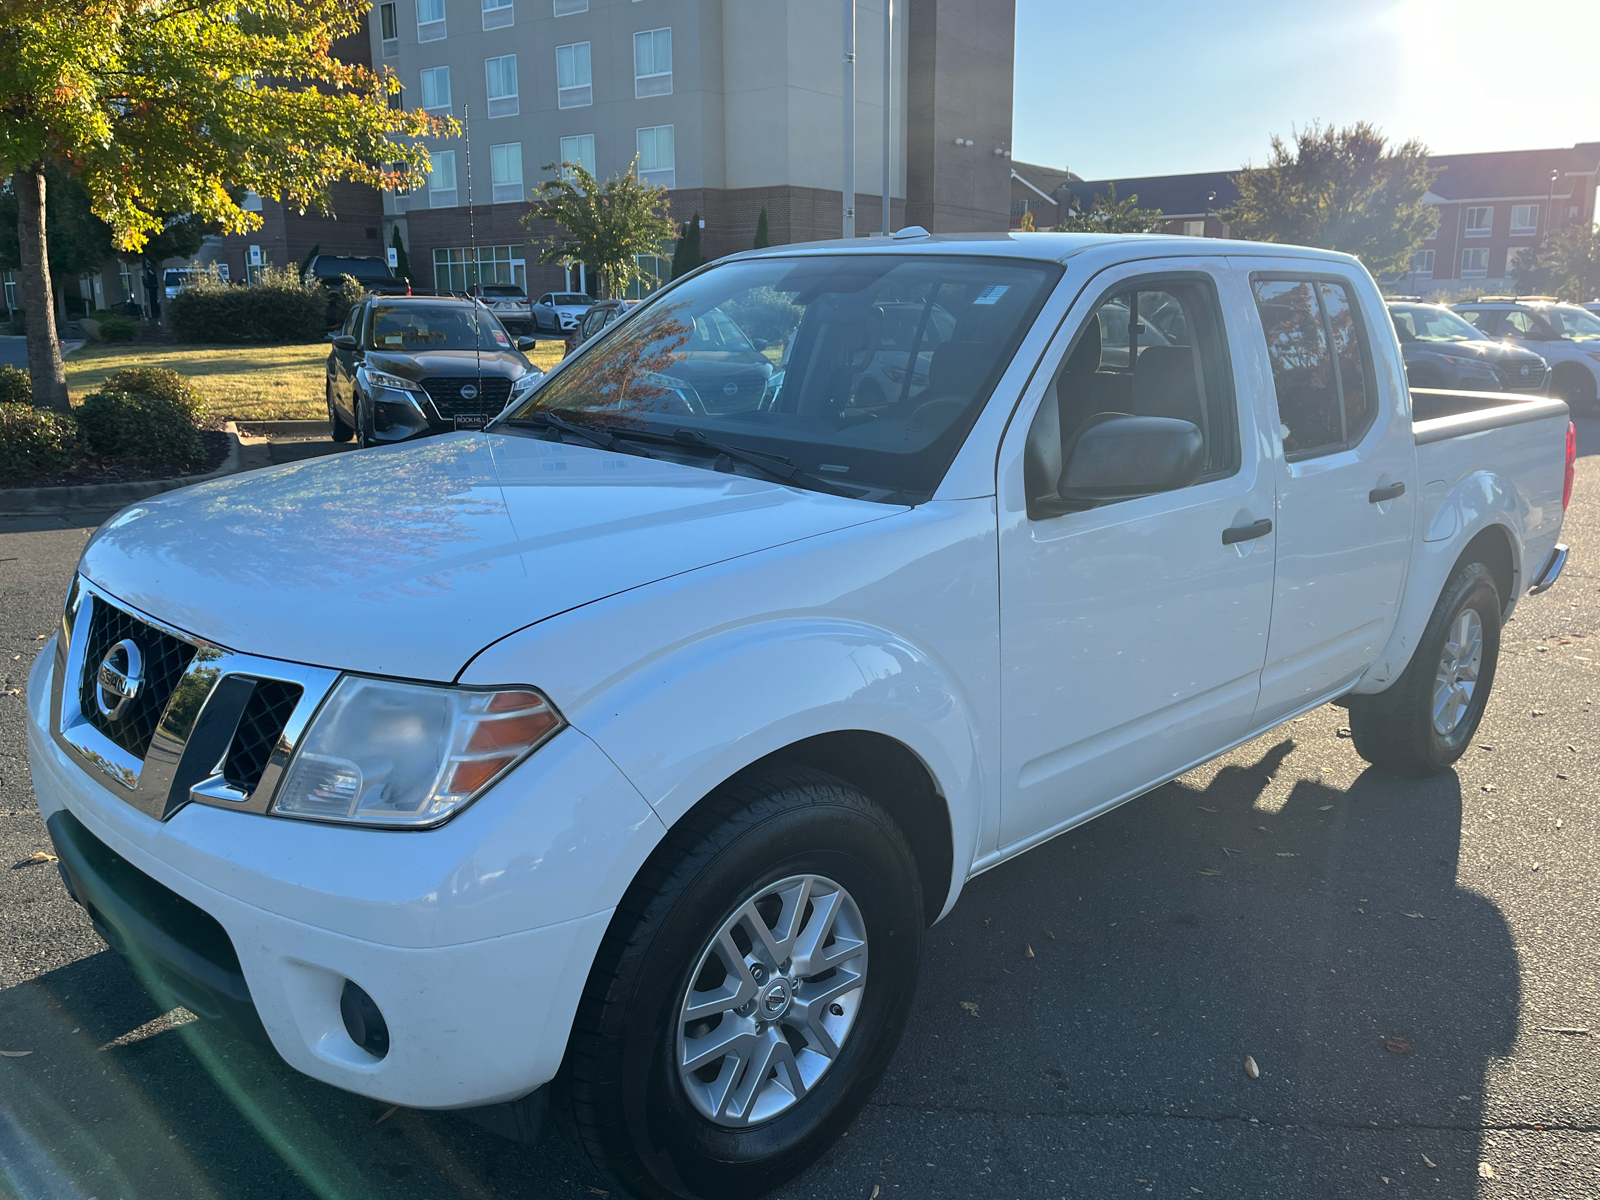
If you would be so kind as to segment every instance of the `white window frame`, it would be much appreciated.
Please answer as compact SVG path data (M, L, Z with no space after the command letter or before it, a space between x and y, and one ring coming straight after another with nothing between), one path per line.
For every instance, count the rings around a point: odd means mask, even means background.
M634 32L635 97L640 99L671 95L673 91L672 50L672 30L670 26ZM660 48L664 40L665 45L666 69L662 71L659 60ZM649 62L641 64L641 46L648 47ZM650 71L641 71L641 65L651 67ZM642 43L640 39L649 39Z
M564 109L590 106L593 102L591 42L586 41L559 45L556 49L557 63L558 107ZM571 80L563 84L563 78Z
M1488 274L1488 247L1473 247L1463 249L1461 263L1460 278L1464 279L1473 278L1486 278ZM1482 267L1468 266L1469 261L1479 261L1483 263Z
M490 146L492 198L494 203L512 203L522 201L525 197L521 142L511 142ZM513 179L509 170L514 161L515 175Z
M431 158L428 184L429 208L445 208L458 206L459 180L457 171L456 154L454 150L434 151ZM446 188L435 186L434 181L441 173L439 167L446 163L449 167L450 186Z
M482 14L482 27L485 31L512 26L515 22L514 0L481 0Z
M1493 206L1471 206L1466 209L1464 224L1464 237L1488 237L1492 235L1493 229ZM1475 226L1474 221L1478 219L1476 214L1486 214L1483 219L1485 223L1480 226Z
M519 115L519 82L517 68L517 55L513 54L491 57L485 60L486 89L488 98L487 112L488 118L501 118ZM493 81L496 64L501 68L503 85L506 77L505 73L509 72L510 91L495 92Z
M1186 220L1183 223L1183 236L1200 237L1205 236L1205 231L1206 223L1204 219Z
M557 18L578 14L589 10L589 0L553 0L553 15Z
M1511 220L1510 231L1511 235L1530 235L1537 234L1539 226L1539 206L1535 203L1513 205L1511 211ZM1531 214L1531 221L1526 215L1520 225L1518 219L1519 213Z
M641 181L659 185L671 189L675 188L675 124L636 128L636 145L639 155L638 174ZM663 130L667 139L671 162L664 166L659 164L659 145ZM650 135L651 154L646 156L644 143L646 134ZM655 166L646 165L655 161Z
M475 285L500 283L517 286L526 292L526 264L523 245L478 246L476 252L470 247L450 247L436 248L433 253L435 285L439 291L464 291Z
M1413 256L1410 274L1414 279L1432 279L1434 270L1435 258L1435 251L1431 249L1424 249L1416 252Z
M571 162L582 166L592 175L596 175L595 152L595 135L591 133L562 136L559 141L559 162L564 163ZM571 179L571 173L567 168L562 167L562 178ZM574 148L577 152L576 156L568 152ZM587 155L583 154L586 142Z
M447 64L442 66L423 69L420 74L420 93L424 110L433 113L450 113L453 107L451 97L450 70ZM432 90L434 103L429 105L429 84L430 76L434 83ZM443 95L440 97L438 83L443 80Z
M398 0L390 0L379 5L379 27L382 58L398 57L399 52L398 15ZM392 35L385 28L386 24Z
M417 12L417 39L419 43L441 40L447 38L447 25L445 17L445 0L416 0ZM437 19L432 17L433 11L438 13Z

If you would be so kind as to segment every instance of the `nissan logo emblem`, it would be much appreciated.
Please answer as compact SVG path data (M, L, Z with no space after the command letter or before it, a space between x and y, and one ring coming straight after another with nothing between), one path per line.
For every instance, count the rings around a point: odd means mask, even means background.
M95 693L96 704L102 715L111 720L117 719L137 696L143 681L142 655L136 643L129 639L124 639L111 647L103 657L97 671Z
M736 383L731 381L724 384L722 390L726 396L732 397L738 395L738 387Z
M469 384L462 387L460 395L463 399L470 400L476 398L478 394L478 390L476 386Z

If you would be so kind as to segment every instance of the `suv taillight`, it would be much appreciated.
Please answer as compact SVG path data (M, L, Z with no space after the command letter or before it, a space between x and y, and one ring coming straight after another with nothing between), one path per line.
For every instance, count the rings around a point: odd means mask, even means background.
M1575 479L1575 465L1577 454L1575 423L1569 422L1566 444L1566 459L1563 498L1563 511L1567 511L1573 491Z

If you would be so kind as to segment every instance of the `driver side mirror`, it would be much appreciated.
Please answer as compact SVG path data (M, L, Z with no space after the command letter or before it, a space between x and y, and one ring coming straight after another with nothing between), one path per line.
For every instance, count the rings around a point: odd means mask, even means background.
M516 337L515 343L516 349L520 352L525 352L534 349L538 344L536 338L529 336Z
M1064 450L1064 462L1055 495L1035 498L1029 507L1045 515L1060 515L1120 500L1188 487L1199 479L1204 469L1204 438L1196 424L1179 419L1106 413L1090 418Z
M357 339L352 335L339 334L331 338L333 346L338 349L348 351L353 351L359 349L359 345Z

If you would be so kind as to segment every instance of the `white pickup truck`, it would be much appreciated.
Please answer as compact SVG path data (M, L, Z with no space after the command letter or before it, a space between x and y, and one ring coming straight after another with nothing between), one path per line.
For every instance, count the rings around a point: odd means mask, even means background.
M1039 234L955 238L908 230L891 237L739 254L673 283L586 345L488 429L256 472L167 494L123 511L87 545L56 642L32 670L28 695L34 787L72 892L159 995L263 1035L292 1066L327 1083L400 1106L469 1109L527 1132L547 1106L621 1189L645 1197L749 1197L790 1177L830 1145L866 1100L896 1047L917 979L922 931L954 907L965 881L1319 704L1348 705L1356 752L1402 774L1445 770L1467 745L1488 701L1503 621L1521 596L1556 580L1575 448L1566 404L1543 397L1407 392L1400 350L1376 286L1355 259L1317 250L1177 238Z

